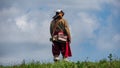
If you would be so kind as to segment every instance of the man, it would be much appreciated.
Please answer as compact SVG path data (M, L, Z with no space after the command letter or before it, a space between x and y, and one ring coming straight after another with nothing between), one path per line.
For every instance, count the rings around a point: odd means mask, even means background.
M71 38L70 31L68 25L68 24L64 18L63 20L64 12L61 10L57 10L56 13L55 17L54 15L52 22L51 20L50 28L50 32L51 36L50 42L51 40L53 44L52 45L52 53L54 57L54 61L59 61L59 57L60 53L62 54L63 58L64 61L68 61L68 57L72 56L71 51L69 44L71 43ZM61 40L63 41L60 41Z

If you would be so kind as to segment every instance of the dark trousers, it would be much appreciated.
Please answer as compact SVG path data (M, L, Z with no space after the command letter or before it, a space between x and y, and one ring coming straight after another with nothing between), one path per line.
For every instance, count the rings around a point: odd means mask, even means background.
M61 53L64 58L65 54L66 48L66 43L53 42L52 48L52 52L53 56L58 57L60 54Z

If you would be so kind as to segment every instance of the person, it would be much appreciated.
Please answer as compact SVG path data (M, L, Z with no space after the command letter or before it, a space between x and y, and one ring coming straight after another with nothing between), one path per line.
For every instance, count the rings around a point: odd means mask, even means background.
M72 55L70 47L71 39L70 31L68 25L67 21L64 19L63 20L64 12L61 10L57 10L55 16L53 16L53 19L50 24L50 32L51 36L50 40L53 44L52 45L52 53L54 57L54 61L58 61L60 60L59 56L61 52L64 61L69 61L68 58L69 57L73 56ZM59 36L61 36L62 41L61 42Z

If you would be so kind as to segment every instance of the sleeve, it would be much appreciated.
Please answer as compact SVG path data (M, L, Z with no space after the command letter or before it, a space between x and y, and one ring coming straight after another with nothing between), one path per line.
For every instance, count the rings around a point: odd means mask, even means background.
M65 30L68 36L68 39L71 43L71 37L70 30L68 24L66 20L64 20L65 22L64 21L65 26Z
M53 29L52 25L52 21L50 24L50 34L52 37L52 31L53 33L52 27Z

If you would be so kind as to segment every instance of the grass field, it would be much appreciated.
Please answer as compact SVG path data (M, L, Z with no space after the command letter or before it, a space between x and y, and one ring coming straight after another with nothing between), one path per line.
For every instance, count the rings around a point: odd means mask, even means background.
M119 60L115 60L111 62L105 60L101 60L98 62L88 62L90 61L86 62L79 62L81 61L75 62L66 62L62 61L54 63L47 63L33 62L26 64L23 63L19 65L7 66L2 66L1 64L0 68L120 68L120 60L118 61Z
M4 66L0 65L0 68L120 68L120 59L112 59L112 55L109 55L108 58L110 60L103 59L97 62L98 61L94 62L89 61L85 61L79 62L81 61L73 62L69 62L61 61L53 63L46 63L34 62L34 61L30 63L25 63L25 62L24 60L21 64L17 65L9 66Z

